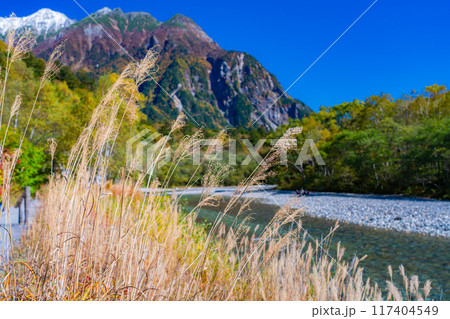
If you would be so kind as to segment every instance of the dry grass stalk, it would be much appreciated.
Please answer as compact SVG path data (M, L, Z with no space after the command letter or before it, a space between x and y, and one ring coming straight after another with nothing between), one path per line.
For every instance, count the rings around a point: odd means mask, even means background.
M177 196L168 197L158 190L162 184L151 175L159 162L164 159L165 141L156 144L152 164L134 180L130 170L123 170L121 179L117 184L107 183L104 175L109 161L104 150L107 144L115 141L123 117L118 116L120 108L133 113L138 86L152 69L156 60L151 52L141 64L128 66L107 93L94 111L91 119L71 151L65 176L51 175L42 197L42 207L25 238L21 253L22 263L12 260L3 267L0 282L0 299L13 300L370 300L382 298L380 288L364 281L357 257L351 265L342 260L345 251L339 246L336 258L329 258L328 253L323 253L330 241L331 236L312 246L300 227L285 231L285 226L293 222L300 224L301 211L283 207L257 237L244 223L233 222L237 227L227 228L223 222L237 206L239 216L248 206L250 199L240 199L252 186L261 183L289 145L279 144L269 153L264 162L242 183L217 221L207 230L194 222L200 206L214 204L217 198L210 190L220 185L223 176L228 170L227 166L212 165L202 181L205 191L198 206L182 215ZM162 185L168 185L177 165L199 142L199 133L184 138L176 153L167 177ZM392 282L388 282L390 295L395 299L403 297ZM184 125L184 116L179 116L169 135ZM415 276L409 286L414 295L418 294L418 284ZM219 146L227 139L223 131L217 138L213 146ZM44 83L55 70L53 61L48 67ZM148 191L145 196L139 189L146 177ZM6 179L12 171L14 161L6 169ZM50 150L53 155L57 144L50 140ZM424 288L425 296L429 293L429 284ZM295 132L287 133L286 138L292 136Z

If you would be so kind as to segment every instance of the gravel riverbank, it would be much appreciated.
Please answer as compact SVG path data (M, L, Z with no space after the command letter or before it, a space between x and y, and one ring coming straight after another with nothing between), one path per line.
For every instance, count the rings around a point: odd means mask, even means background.
M302 197L293 205L297 208L304 208L307 215L335 219L346 222L380 228L450 237L450 201L444 201L412 198L408 198L397 196L384 196L349 194L319 193L314 193L310 195ZM266 192L258 192L253 195L263 202L278 205L283 205L293 196L292 192L278 191L268 191Z
M320 217L373 227L441 236L450 237L450 201L437 200L387 195L368 195L312 192L309 196L301 197L292 205L296 208L304 208L307 215ZM263 203L281 206L285 204L294 197L298 197L294 192L269 189L256 191L243 195L254 197ZM224 188L217 188L213 191L224 196L232 196L234 188L228 187ZM201 194L201 189L191 189L185 194Z

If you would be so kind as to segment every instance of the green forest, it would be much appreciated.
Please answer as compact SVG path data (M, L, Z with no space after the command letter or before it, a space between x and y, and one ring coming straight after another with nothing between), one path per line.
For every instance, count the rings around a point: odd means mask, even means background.
M393 99L389 94L382 94L330 107L322 107L319 112L281 126L275 131L267 132L263 127L247 128L238 127L226 130L230 138L251 140L253 146L261 138L268 139L260 151L263 157L271 148L270 139L280 138L289 127L303 127L303 131L297 138L299 149L307 139L312 139L325 162L323 166L311 162L295 165L298 152L289 153L287 165L277 167L277 175L268 180L282 189L303 189L320 191L391 194L399 194L450 199L450 93L445 86L433 85L425 88L423 92L414 92L399 99ZM111 73L98 76L82 71L74 72L68 67L62 67L60 72L49 84L42 88L28 129L14 179L16 190L30 184L35 190L45 183L51 170L63 172L71 147L82 131L101 97L117 78L117 74ZM3 135L5 127L9 127L5 147L6 155L17 147L32 107L44 67L44 61L30 56L14 64L10 72L5 97L6 109L2 111L1 128ZM167 120L155 122L153 116L148 117L140 110L134 115L138 120L132 124L129 118L124 117L118 140L114 141L113 158L108 175L111 180L116 179L125 163L126 140L144 128L166 134L172 124ZM179 165L177 174L173 175L172 185L183 185L194 171L200 182L204 168L195 168L187 161ZM229 185L236 185L255 168L256 163L246 166L234 166L223 182ZM170 141L174 149L186 134L193 134L198 128L191 122ZM219 133L222 127L212 128L202 128L204 137L212 137ZM19 92L23 92L20 110L11 113L11 108ZM142 111L148 110L149 99L143 90L139 99ZM0 42L0 66L5 69L6 58L5 45ZM248 155L245 147L238 142L238 164ZM47 147L54 138L57 143L55 157L51 157ZM165 176L167 168L161 167L160 176Z
M303 133L298 138L299 146L307 139L313 139L326 165L322 166L307 163L301 167L291 165L279 170L278 175L274 180L280 187L290 189L302 187L306 189L325 191L388 194L402 194L443 198L450 198L450 93L445 86L432 85L425 88L422 93L413 93L396 100L386 94L368 97L365 101L355 101L330 107L324 107L318 112L312 114L308 117L278 128L274 135L279 136L290 126L303 126Z

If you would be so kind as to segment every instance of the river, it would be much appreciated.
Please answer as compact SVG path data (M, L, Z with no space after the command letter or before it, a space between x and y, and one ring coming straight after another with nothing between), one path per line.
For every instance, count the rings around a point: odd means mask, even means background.
M394 271L394 279L399 289L403 288L402 280L399 271L399 265L404 264L408 276L414 274L418 275L421 285L428 279L432 281L432 292L430 297L435 300L450 300L450 284L449 280L450 270L449 260L450 236L435 236L413 232L398 231L394 229L384 229L350 223L341 221L338 228L333 237L333 243L330 249L330 255L335 254L337 242L346 248L346 260L351 261L355 253L359 257L369 255L360 265L364 268L364 274L383 286L389 278L388 265L391 265ZM268 192L278 192L269 190L264 196L253 196L257 198L253 201L247 214L252 214L252 219L249 223L249 227L263 226L267 224L280 206L267 203ZM335 223L335 219L313 216L306 214L302 217L302 226L312 237L320 240L321 236L326 236L331 228ZM203 208L199 213L199 218L212 222L223 209L229 199L230 192L226 191L218 207ZM199 195L191 193L182 197L181 204L187 209L195 206L199 199ZM426 201L427 209L433 211L432 207L435 202L442 209L440 201ZM396 197L389 197L389 206L393 206ZM356 195L359 200L359 205L365 204L360 195ZM374 196L368 196L367 201L372 200ZM448 202L444 202L444 208L447 207ZM397 198L398 202L406 199Z

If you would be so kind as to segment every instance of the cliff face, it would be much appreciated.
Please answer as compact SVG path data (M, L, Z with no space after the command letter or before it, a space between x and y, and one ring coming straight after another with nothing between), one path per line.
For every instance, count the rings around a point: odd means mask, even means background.
M225 51L188 17L176 15L164 23L159 22L148 13L124 13L119 9L112 10L102 9L90 18L86 18L54 34L38 44L34 54L44 58L48 57L55 46L65 40L65 54L61 61L75 69L84 69L100 74L106 72L118 72L133 58L142 58L148 49L153 48L159 51L158 71L154 76L160 86L152 81L147 83L141 88L147 99L143 112L153 121L175 118L181 109L176 101L199 123L208 127L240 126L249 127L253 121L272 129L287 122L288 118L300 118L310 113L311 109L301 102L286 95L276 101L283 91L277 79L249 54L235 51Z
M217 100L218 106L232 125L236 126L240 125L245 126L246 123L256 121L275 130L278 125L286 123L289 117L294 118L301 118L312 111L305 104L286 95L280 98L283 93L282 87L277 80L274 75L270 74L258 61L249 54L240 52L230 51L215 60L211 59L209 60L212 66L211 76L212 90Z

